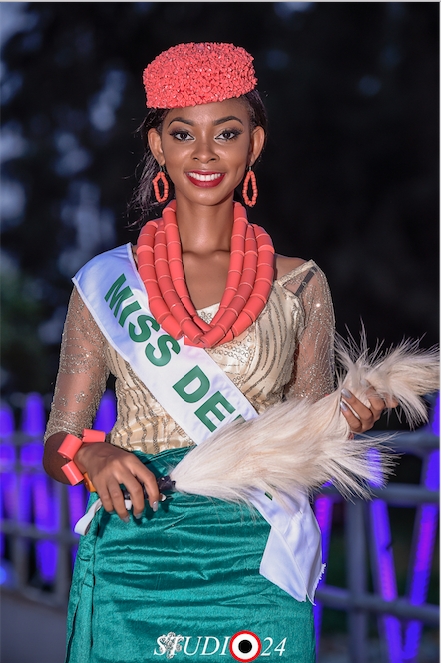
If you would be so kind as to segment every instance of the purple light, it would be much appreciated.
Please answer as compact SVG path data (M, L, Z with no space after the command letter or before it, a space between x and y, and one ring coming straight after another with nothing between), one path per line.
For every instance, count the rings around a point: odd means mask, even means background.
M375 499L370 503L370 519L373 536L373 549L375 561L375 566L373 575L375 588L385 601L397 599L397 590L390 528L387 505L384 501ZM384 632L388 647L390 663L402 663L401 632L400 622L396 617L385 616L379 618L380 627Z
M104 431L108 433L111 431L115 423L117 416L115 395L112 391L108 390L103 395L93 426L95 429Z
M381 463L381 458L378 449L370 449L367 455L369 460L371 475L370 484L375 487L382 487L384 483L382 478Z
M5 584L8 578L8 575L6 569L2 566L0 566L0 585L1 585Z
M76 486L68 486L69 516L71 529L73 530L76 523L84 514L86 509L87 497L88 494L86 489L81 484ZM72 547L72 567L73 569L78 548L78 544Z
M0 514L2 521L4 518L4 512L3 495L3 491L4 490L0 489ZM2 559L4 555L5 541L3 533L0 537L0 556Z
M429 489L434 491L439 490L440 480L440 468L439 463L440 461L439 454L440 456L439 449L438 449L431 453L428 460L426 473L424 479L424 485Z
M34 513L36 527L42 531L51 532L57 531L59 524L59 505L58 500L53 498L51 488L50 479L45 474L32 475L32 486ZM40 573L42 580L46 583L51 583L55 581L57 561L57 544L52 541L46 540L36 542L36 555L37 567Z
M370 505L371 509L371 516L372 528L374 532L376 551L378 562L378 580L382 597L386 600L394 600L397 596L397 592L395 575L393 562L391 534L389 525L389 521L386 503L381 500L373 500Z
M372 547L375 561L373 574L376 591L386 600L393 600L397 598L397 591L394 560L392 546L392 542L387 504L381 500L373 500L370 504L370 518L373 541ZM401 634L401 626L399 620L395 617L387 615L379 618L379 624L387 642L390 663L401 663L402 659ZM383 483L381 479L380 466L381 461L379 451L371 448L368 453L372 469L371 485L381 487Z
M426 601L438 519L438 505L425 504L418 509L414 532L415 548L409 595L410 602L419 606ZM397 592L387 505L379 500L374 500L370 506L371 512L371 525L373 533L373 546L376 564L374 580L380 593L385 600L392 600L397 597ZM415 660L418 652L422 629L422 623L415 620L408 622L404 635L404 648L401 647L401 630L399 621L390 615L379 619L387 640L389 652L389 660L393 663ZM432 490L439 490L439 450L431 453L428 459L423 485ZM433 411L431 427L434 434L439 434L439 393ZM369 452L375 462L376 452ZM374 478L373 485L379 484Z
M12 469L15 463L15 449L12 444L8 444L2 443L0 447L0 467L2 471L8 470Z
M24 472L17 475L11 471L16 463L16 448L4 439L0 451L0 467L3 471L0 489L0 516L11 519L15 517L20 524L35 524L40 531L53 532L59 528L59 508L58 501L53 493L53 482L42 472L42 463L43 449L42 438L45 426L46 416L43 397L35 392L27 396L22 415L21 429L25 434L39 439L23 445L20 450L19 461ZM55 580L58 551L58 545L52 541L36 541L36 557L37 567L44 582L51 583ZM116 400L113 392L107 391L102 398L94 424L95 429L110 432L116 420ZM84 513L87 500L87 492L83 486L68 487L69 512L70 523L72 527ZM0 408L0 435L4 438L14 434L15 425L12 410L5 405ZM4 537L0 536L0 553L4 552ZM72 551L75 558L77 546Z
M15 447L6 440L14 433L14 420L11 408L3 403L0 408L0 437L2 437L0 449L0 467L1 471L0 480L0 518L3 519L8 515L12 515L15 510L11 504L14 498L14 492L11 496L11 487L15 477L9 470L13 469L15 462ZM0 555L3 559L4 554L5 536L2 532L0 535Z
M45 415L44 402L42 396L37 393L32 393L27 396L22 418L22 431L28 435L37 437L43 435L45 428Z
M330 537L332 524L332 516L333 502L331 498L327 496L318 496L315 501L314 508L315 513L322 535L322 558L324 563L327 563L329 552ZM316 639L316 653L318 654L319 648L323 607L321 603L317 601L313 608ZM326 573L326 566L319 584L325 581Z
M420 528L418 546L413 573L412 585L409 598L411 602L417 605L424 603L427 592L427 586L429 579L429 573L432 560L432 550L436 525L438 516L438 507L435 505L424 505L421 511Z
M416 519L415 530L416 543L409 595L410 602L417 605L424 603L427 597L427 593L438 521L438 506L434 504L425 504L419 508ZM407 625L404 637L404 661L413 660L417 656L422 630L422 623L413 619ZM424 485L431 490L439 490L439 449L429 455L424 480ZM439 398L438 400L438 419L439 417Z
M33 506L35 526L43 531L56 531L58 527L58 500L52 499L51 490L52 486L49 478L42 471L42 459L43 453L42 436L44 431L46 419L43 399L41 395L36 393L32 393L27 396L22 418L22 431L27 435L40 438L38 442L23 445L21 449L21 464L25 471L21 478L22 486L24 490L20 492L20 522L32 523L32 508ZM43 582L50 583L55 580L57 559L57 544L48 540L36 541L36 564ZM35 470L29 475L25 470Z
M431 425L432 431L435 435L440 435L440 395L438 392L436 399L432 415Z
M333 502L331 497L325 496L319 496L315 501L314 509L317 521L321 530L322 536L322 549L323 561L327 560L328 556L332 519L332 514Z
M20 461L23 468L30 468L41 469L42 465L42 461L44 448L40 441L37 443L26 444L22 446L20 454Z
M86 506L86 495L87 491L85 490L84 486L80 485L74 486L68 486L69 513L70 523L71 528L73 529L77 521L84 515Z
M6 473L2 475L2 486L3 502L4 512L6 517L13 518L16 511L17 485L17 478L16 474L11 472L12 473Z
M27 524L31 523L32 505L32 477L28 474L23 474L18 477L18 497L16 507L17 519L19 523Z
M20 474L16 477L17 481L17 490L15 496L14 510L18 524L27 524L31 523L32 517L32 476L26 473L27 474ZM25 539L23 544L28 550L29 546L29 541Z
M14 432L14 420L12 410L6 404L2 404L0 408L0 436L4 437L12 435Z
M56 531L59 525L58 502L52 494L52 481L41 471L43 453L42 436L44 431L46 418L43 399L39 394L31 393L26 399L22 417L22 431L26 434L40 439L22 446L20 452L20 463L25 471L18 478L20 489L17 491L11 474L10 481L3 482L1 495L4 513L11 517L16 513L19 523L31 524L33 519L40 530L49 532ZM57 544L51 541L37 541L36 546L37 567L44 582L52 583L55 579L58 549ZM102 398L94 424L94 428L110 432L116 420L116 400L113 392L107 391ZM68 487L69 495L69 515L72 528L84 513L87 499L86 491L83 486ZM14 434L14 424L10 408L4 407L0 411L0 433L4 435ZM15 448L11 445L2 445L0 459L5 470L15 462ZM17 504L14 502L18 493L20 498ZM73 558L78 547L74 546ZM4 540L0 540L0 546Z

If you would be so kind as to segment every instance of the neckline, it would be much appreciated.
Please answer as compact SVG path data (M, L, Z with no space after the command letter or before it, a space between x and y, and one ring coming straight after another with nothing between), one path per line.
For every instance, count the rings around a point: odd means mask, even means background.
M218 310L220 303L221 302L218 302L211 305L208 305L208 306L196 309L197 312L211 312L211 309L216 309L212 312L214 313Z
M288 281L296 274L301 272L310 267L315 265L315 261L311 259L306 261L283 276L275 279L273 283L277 283L282 286ZM137 270L138 268L137 245L130 243L131 250L132 254ZM197 309L196 308L196 312L205 312L215 307L219 307L220 301L211 305Z
M317 265L311 258L310 260L306 261L283 276L278 278L274 280L274 283L278 283L280 285L284 285L296 275L310 268Z

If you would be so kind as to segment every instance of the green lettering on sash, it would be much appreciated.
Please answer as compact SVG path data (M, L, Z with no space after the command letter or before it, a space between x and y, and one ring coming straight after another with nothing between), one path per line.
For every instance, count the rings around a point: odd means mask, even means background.
M126 278L123 273L114 283L109 290L105 296L105 301L108 302L111 296L111 300L109 305L111 310L114 309L114 315L116 318L120 308L123 301L133 296L133 293L129 286L127 286L122 290L120 290L122 286L125 282Z
M180 345L174 338L169 335L163 335L158 338L158 348L160 352L160 356L156 358L154 346L150 343L145 347L145 353L150 362L159 367L167 365L171 358L171 352L168 346L169 343L174 353L179 355L180 349Z
M150 323L152 328L156 331L159 331L160 326L155 319L150 316L146 315L141 315L137 317L137 322L140 328L140 332L137 332L135 325L131 321L129 324L129 335L132 340L136 342L141 342L145 341L149 339L151 335L151 330L147 323Z
M235 409L225 398L219 391L218 391L205 401L195 412L195 414L206 427L212 432L218 427L207 417L207 413L210 412L221 422L226 416L222 411L218 409L217 405L220 404L228 413L232 413Z
M136 301L134 301L123 309L120 317L118 321L121 327L123 327L126 320L129 315L134 312L138 310L142 310L140 304Z
M178 393L185 402L190 403L194 403L203 398L210 388L210 381L200 368L197 364L194 368L187 372L185 376L175 384L174 383L173 388ZM190 385L196 381L196 387L191 391L186 391L186 387Z

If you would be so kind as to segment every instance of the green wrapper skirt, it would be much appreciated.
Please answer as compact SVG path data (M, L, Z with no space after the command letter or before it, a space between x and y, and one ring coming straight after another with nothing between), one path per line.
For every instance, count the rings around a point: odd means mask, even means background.
M147 502L142 519L137 520L131 515L129 524L102 509L96 514L88 534L81 538L73 576L68 615L66 663L145 663L164 660L185 661L272 660L290 663L312 663L315 659L312 607L309 601L299 602L259 574L259 566L269 532L269 525L254 508L205 497L180 494L175 492L153 513ZM135 452L141 461L157 476L168 474L187 452L189 448L167 451L155 456ZM98 497L92 494L90 503Z

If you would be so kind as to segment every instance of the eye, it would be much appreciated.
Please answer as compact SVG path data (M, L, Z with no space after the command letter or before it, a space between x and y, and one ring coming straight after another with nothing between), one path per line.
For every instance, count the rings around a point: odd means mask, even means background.
M181 142L192 140L193 137L191 135L187 130L183 129L182 130L178 130L172 131L170 135L177 140Z
M218 138L225 141L229 141L234 139L242 133L242 131L237 129L225 129L216 137Z

